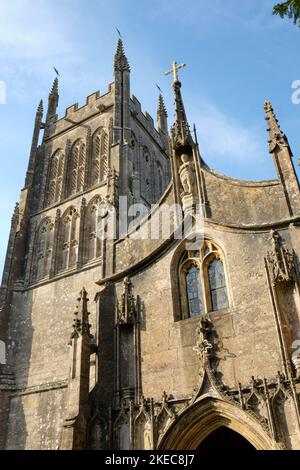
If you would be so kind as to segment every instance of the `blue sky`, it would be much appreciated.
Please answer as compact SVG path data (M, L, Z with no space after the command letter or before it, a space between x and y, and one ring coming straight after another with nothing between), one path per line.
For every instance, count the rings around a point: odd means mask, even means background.
M0 105L0 151L1 161L0 184L0 273L3 265L12 211L24 183L36 107L41 97L45 101L54 76L53 65L61 72L59 115L63 115L65 108L76 102L84 103L86 96L99 89L103 94L107 89L108 83L113 81L113 57L117 41L116 26L122 33L126 51L131 67L131 92L141 101L143 110L155 117L157 100L156 82L163 89L171 125L173 118L173 101L170 77L163 76L173 60L187 63L187 67L181 74L185 104L190 123L196 122L201 152L207 163L215 169L233 177L248 179L270 179L276 176L267 146L266 123L264 119L263 104L265 99L271 99L283 129L287 133L295 158L295 166L300 153L300 106L292 103L292 82L300 79L299 48L300 30L287 20L283 21L271 14L275 0L183 0L59 0L0 0L0 80L6 83L6 105Z

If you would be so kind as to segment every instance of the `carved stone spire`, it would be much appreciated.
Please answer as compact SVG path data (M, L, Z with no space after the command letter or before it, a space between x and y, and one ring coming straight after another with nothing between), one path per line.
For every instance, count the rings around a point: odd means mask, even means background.
M119 175L119 187L121 195L130 195L130 179L132 175L129 172L129 164L124 162L128 160L128 147L131 141L131 121L130 98L130 69L128 61L125 55L122 39L119 37L114 63L114 81L115 85L114 90L114 95L113 143L122 145L122 148L116 147L114 151L111 154L111 165L115 168Z
M165 115L167 118L168 116L165 105L163 97L161 93L159 94L158 103L158 109L157 114L160 115Z
M88 308L88 300L89 302L87 291L83 288L78 299L78 304L75 312L75 316L73 326L73 330L71 336L71 340L70 344L72 344L72 340L81 336L86 336L91 337L90 332L90 328L91 326L88 319L89 315Z
M172 65L172 69L166 72L165 71L165 75L173 74L173 88L175 96L175 123L172 129L172 133L173 147L179 155L184 153L191 154L193 142L191 136L183 101L181 93L181 83L178 76L178 71L186 66L186 64L178 65L175 60Z
M157 127L160 134L166 151L168 151L169 145L168 121L168 116L162 94L160 92L158 100L157 119Z
M162 94L160 92L158 100L157 119L158 130L164 134L168 134L168 127L167 120L168 116Z
M127 70L125 71L130 71L130 68L128 60L126 56L125 55L124 49L123 42L121 38L120 37L118 41L117 50L115 56L115 60L114 65L115 71L122 71Z
M266 120L268 123L269 141L269 151L272 156L278 177L281 183L283 192L285 197L288 210L290 216L299 216L300 212L300 189L298 180L292 160L293 155L287 138L281 129L271 104L269 101L266 101L264 107L266 116Z
M32 184L34 172L36 157L37 150L38 146L40 131L42 127L43 111L43 101L41 100L37 109L34 128L31 148L26 177L25 183L25 187L29 186Z
M90 362L90 356L92 352L92 336L90 332L88 305L88 294L84 287L80 293L74 319L73 328L69 344L70 348L70 355L69 359L70 365L70 370L66 403L66 411L62 434L61 447L62 450L83 450L86 446L86 437L87 423L89 412L89 384Z
M37 115L43 115L43 100L40 100L40 101L37 111Z
M174 180L175 198L178 203L181 202L184 214L192 214L195 210L197 204L201 200L200 191L200 161L197 155L197 148L192 138L186 114L183 100L181 92L181 83L178 77L178 71L186 64L178 65L174 60L172 70L165 72L166 75L173 74L173 87L175 98L175 122L171 131L171 146L170 146L172 170Z
M285 147L289 147L288 140L286 136L281 129L277 119L270 101L265 101L264 107L266 115L266 121L268 122L269 142L269 150L272 154L277 146Z
M175 123L172 129L172 135L174 144L176 149L182 149L181 153L190 153L193 143L188 122L186 114L183 100L181 92L181 82L176 80L173 84L173 88L175 96Z
M50 94L50 95L57 96L58 94L58 79L57 76L54 80Z
M47 113L46 124L49 124L50 120L55 119L56 119L56 114L59 101L58 80L57 76L53 83L48 99L48 109Z

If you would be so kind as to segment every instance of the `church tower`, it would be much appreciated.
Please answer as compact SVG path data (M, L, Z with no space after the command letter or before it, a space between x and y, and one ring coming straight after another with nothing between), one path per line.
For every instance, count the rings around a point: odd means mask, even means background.
M119 38L113 66L114 79L105 93L95 92L88 96L84 105L73 104L59 117L59 84L56 78L49 93L45 118L42 101L38 106L24 187L13 215L0 294L0 447L4 449L57 450L220 450L225 439L231 450L248 449L265 450L300 449L300 356L297 342L300 336L300 204L299 185L287 138L280 128L271 104L265 103L270 149L278 177L269 181L242 181L223 175L207 165L200 154L196 135L192 136L184 103L177 62L172 67L175 117L170 134L164 98L158 95L157 125L130 90L130 68L123 43ZM180 229L189 220L190 238Z

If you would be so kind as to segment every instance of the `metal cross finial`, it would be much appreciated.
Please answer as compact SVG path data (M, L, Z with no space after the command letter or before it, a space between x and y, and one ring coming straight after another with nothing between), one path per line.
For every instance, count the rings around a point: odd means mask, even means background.
M174 83L179 81L178 74L178 70L180 70L182 68L186 67L186 64L184 64L178 65L176 61L174 61L173 64L172 70L165 72L165 75L173 74L174 79Z

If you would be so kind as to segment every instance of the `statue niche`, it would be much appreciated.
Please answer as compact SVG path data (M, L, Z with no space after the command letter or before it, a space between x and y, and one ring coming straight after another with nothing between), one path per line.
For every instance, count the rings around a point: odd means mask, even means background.
M195 180L195 171L194 164L191 160L190 162L190 157L186 154L182 154L181 159L183 163L181 165L179 169L179 173L182 187L183 187L183 191L181 195L181 197L185 196L190 195L193 193L193 188Z

